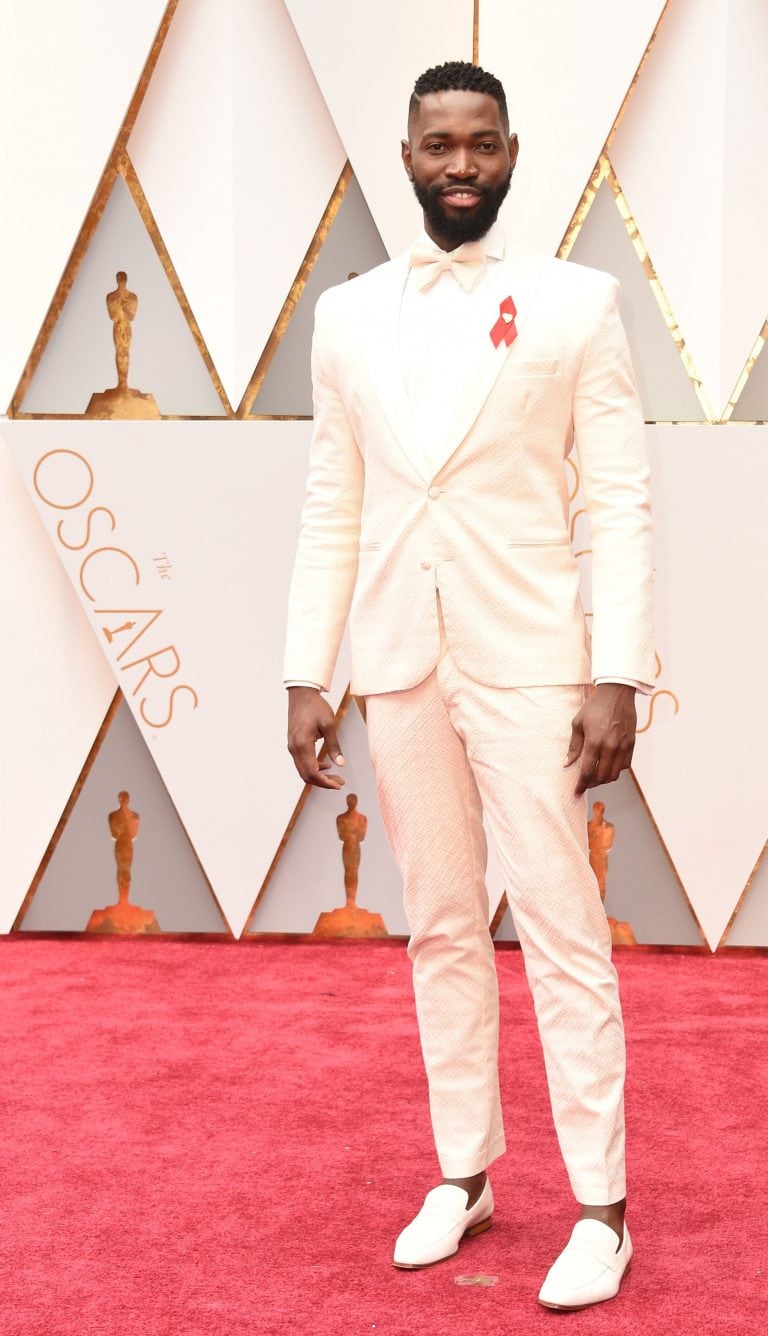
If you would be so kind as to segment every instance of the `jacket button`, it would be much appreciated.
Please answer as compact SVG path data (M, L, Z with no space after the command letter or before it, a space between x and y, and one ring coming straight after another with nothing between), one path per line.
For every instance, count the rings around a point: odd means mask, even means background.
M432 563L428 560L422 560L420 564L423 570L428 571L432 568Z
M437 499L440 495L440 491L439 487L433 485L429 487L428 492L428 496L432 499Z

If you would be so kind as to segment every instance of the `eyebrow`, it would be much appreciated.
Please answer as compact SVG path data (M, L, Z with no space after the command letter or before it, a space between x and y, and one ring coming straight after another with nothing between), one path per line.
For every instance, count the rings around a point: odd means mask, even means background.
M452 137L450 132L434 130L426 130L421 133L421 138L431 138L448 139ZM491 130L479 130L472 132L472 138L482 138L486 139L496 137L502 138L500 132L496 129Z

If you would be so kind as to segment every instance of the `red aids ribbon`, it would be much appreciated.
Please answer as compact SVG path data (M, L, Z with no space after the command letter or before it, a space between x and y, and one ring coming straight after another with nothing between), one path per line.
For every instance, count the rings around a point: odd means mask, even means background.
M517 330L515 324L516 308L512 296L508 296L501 301L499 309L500 313L499 318L490 331L490 338L497 349L503 340L509 348L517 336Z

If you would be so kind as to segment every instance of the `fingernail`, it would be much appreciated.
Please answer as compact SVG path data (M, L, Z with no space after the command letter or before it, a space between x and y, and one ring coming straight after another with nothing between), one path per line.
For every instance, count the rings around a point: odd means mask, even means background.
M343 755L339 754L337 758L337 763L341 765L345 765L345 759Z

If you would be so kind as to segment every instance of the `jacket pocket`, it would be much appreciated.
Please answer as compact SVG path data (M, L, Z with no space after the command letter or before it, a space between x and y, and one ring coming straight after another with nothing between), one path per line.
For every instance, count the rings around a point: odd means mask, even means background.
M528 548L543 547L547 548L566 547L570 547L570 540L567 536L559 539L508 540L506 546L510 548Z

